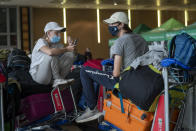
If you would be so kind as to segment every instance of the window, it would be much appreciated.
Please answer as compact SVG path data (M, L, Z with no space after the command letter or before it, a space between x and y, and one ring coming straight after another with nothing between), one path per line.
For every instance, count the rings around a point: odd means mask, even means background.
M4 48L17 47L17 9L13 7L8 8L6 7L0 7L0 48Z

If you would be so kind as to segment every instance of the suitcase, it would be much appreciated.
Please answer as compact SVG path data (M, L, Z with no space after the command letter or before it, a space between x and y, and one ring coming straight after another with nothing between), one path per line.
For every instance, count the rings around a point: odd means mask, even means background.
M133 104L128 100L123 99L123 105L125 113L122 113L121 110L121 106L120 99L113 94L109 91L108 93L107 91L107 97L108 98L104 99L104 109L103 107L104 113L104 120L105 120L119 128L124 131L148 131L150 130L153 118L153 113L144 111L139 109L138 108L137 106Z
M159 100L157 106L156 111L154 115L154 118L152 126L151 131L165 131L165 116L164 111L165 113L164 104L164 95L161 95L159 98Z
M34 94L30 96L28 96L21 100L21 105L20 107L21 111L25 118L25 123L30 123L41 118L46 116L55 112L55 111L52 100L51 95L50 93L43 93L39 94ZM66 113L67 112L73 111L74 107L73 100L70 93L69 89L64 89L66 90L61 91L61 94L65 109Z

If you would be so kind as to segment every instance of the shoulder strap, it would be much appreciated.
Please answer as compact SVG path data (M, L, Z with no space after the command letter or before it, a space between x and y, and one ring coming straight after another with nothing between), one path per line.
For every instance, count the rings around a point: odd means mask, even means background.
M177 35L173 37L169 44L170 44L169 47L169 58L173 58L174 56L175 46L174 48L175 44L175 40Z
M118 95L120 99L121 108L121 112L124 113L125 113L123 103L123 99L119 91L118 94Z
M123 100L122 96L119 89L119 83L115 85L113 90L112 93L117 97L120 99L121 111L123 113L125 113L124 109Z

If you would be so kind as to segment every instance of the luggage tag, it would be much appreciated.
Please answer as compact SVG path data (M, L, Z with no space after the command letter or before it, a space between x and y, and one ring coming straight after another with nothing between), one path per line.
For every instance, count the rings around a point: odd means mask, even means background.
M62 99L60 91L58 87L56 88L54 88L51 93L53 104L55 109L55 113L61 111L65 110Z

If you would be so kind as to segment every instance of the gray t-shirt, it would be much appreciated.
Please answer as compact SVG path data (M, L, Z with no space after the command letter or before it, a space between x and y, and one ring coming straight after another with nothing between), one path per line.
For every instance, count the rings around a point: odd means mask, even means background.
M138 57L142 55L148 51L148 47L147 43L141 36L137 34L132 33L130 34L125 34L117 39L114 43L114 44L110 49L110 58L113 58L115 54L116 55L122 56L123 60L122 60L123 62L122 69L124 69L129 66L130 66L133 61Z

